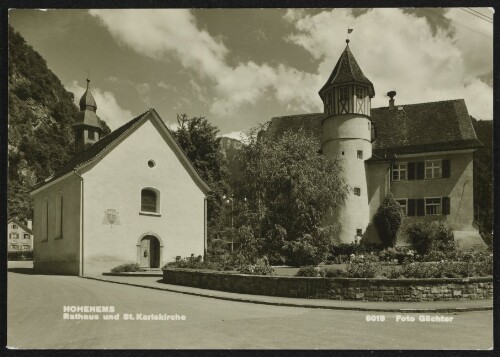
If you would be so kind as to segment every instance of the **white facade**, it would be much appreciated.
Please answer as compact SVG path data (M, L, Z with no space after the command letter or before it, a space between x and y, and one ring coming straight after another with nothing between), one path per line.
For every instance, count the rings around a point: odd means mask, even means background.
M118 265L126 263L136 263L146 268L159 268L177 256L204 255L206 245L205 198L209 190L175 142L165 125L153 109L141 118L92 159L80 165L61 179L52 182L33 191L35 202L35 234L43 237L35 247L34 268L41 273L53 273L87 275L100 274ZM155 207L147 210L142 195L144 189L154 193L156 197ZM61 195L65 204L60 204ZM63 224L59 230L57 224Z

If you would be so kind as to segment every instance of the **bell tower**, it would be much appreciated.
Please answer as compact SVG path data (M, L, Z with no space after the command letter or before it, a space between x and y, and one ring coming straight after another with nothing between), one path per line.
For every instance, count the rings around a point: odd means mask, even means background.
M103 132L100 120L96 114L97 106L94 98L90 90L90 80L87 78L87 88L79 102L80 111L77 115L77 119L73 125L75 137L75 154L83 151L99 140Z
M344 205L331 218L330 223L340 223L340 242L345 243L351 243L364 234L369 222L369 209L365 165L365 161L371 157L372 153L371 129L372 125L370 116L371 106L371 100L375 95L373 84L366 78L351 52L349 45L349 39L346 39L347 44L328 80L319 92L324 105L324 117L322 129L322 153L328 157L339 157L342 161L342 166L345 179L350 189Z

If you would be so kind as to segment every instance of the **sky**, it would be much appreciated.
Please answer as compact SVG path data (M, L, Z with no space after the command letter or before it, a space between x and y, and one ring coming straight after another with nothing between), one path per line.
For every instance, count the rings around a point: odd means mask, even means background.
M9 23L46 59L48 66L60 79L65 88L74 93L76 102L82 96L87 77L98 106L97 113L113 130L152 107L172 129L176 129L177 115L203 116L220 129L221 135L239 138L242 133L277 116L322 112L322 103L318 91L327 80L346 44L347 29L352 29L349 46L361 69L374 85L376 94L372 101L372 107L388 106L387 91L397 90L395 100L398 105L464 98L471 115L478 119L493 120L493 10L488 8L447 8L417 9L377 8L372 9L153 9L9 10Z

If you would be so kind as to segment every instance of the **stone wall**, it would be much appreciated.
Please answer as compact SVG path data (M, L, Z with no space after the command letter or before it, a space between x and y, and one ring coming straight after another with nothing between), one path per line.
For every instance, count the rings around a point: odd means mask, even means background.
M323 278L272 276L260 276L182 269L168 268L163 271L163 283L247 294L307 298L320 298L342 300L393 301L428 301L474 299L487 299L493 297L493 282L491 277L473 278L412 279L365 279L343 278Z

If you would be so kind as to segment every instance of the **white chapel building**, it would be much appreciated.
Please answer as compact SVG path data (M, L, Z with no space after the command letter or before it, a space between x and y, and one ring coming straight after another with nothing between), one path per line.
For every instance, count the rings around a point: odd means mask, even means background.
M126 263L137 263L144 268L158 268L178 256L203 255L206 250L206 198L210 190L189 161L156 111L151 109L102 138L101 122L96 114L97 106L88 86L80 101L80 111L74 126L76 155L71 159L55 174L35 186L31 193L34 199L34 217L33 232L36 237L34 247L34 272L47 274L89 275L100 274L118 265Z

